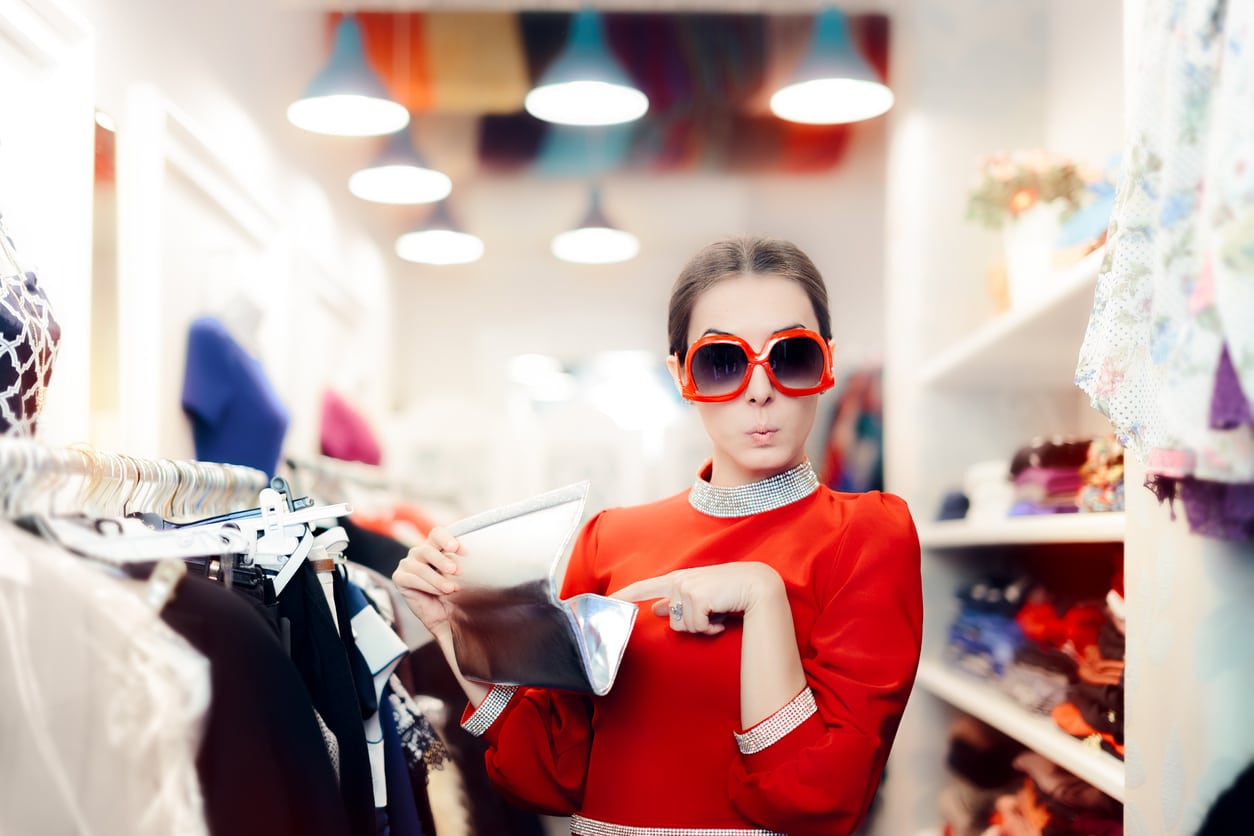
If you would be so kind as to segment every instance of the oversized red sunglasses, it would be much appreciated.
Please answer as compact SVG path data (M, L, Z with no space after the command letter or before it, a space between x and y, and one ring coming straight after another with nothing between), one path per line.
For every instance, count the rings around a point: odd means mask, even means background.
M819 334L806 328L794 328L777 332L770 337L760 351L755 351L749 343L740 337L729 334L712 334L701 337L688 350L680 376L683 398L699 402L721 402L731 400L743 393L748 386L754 365L762 365L775 389L783 394L796 397L819 393L833 386L832 360L828 342Z

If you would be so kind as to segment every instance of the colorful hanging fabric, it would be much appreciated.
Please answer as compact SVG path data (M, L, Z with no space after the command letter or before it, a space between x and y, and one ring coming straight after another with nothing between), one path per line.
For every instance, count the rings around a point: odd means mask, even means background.
M392 98L414 112L426 111L433 107L431 60L426 48L426 15L410 13L358 12L355 15L363 31L367 62L383 81ZM329 14L328 39L341 14Z
M1254 432L1247 405L1254 396L1254 161L1249 137L1254 136L1254 4L1206 0L1147 0L1140 43L1143 59L1134 79L1128 110L1129 137L1093 308L1074 381L1110 419L1128 450L1144 462L1160 496L1175 495L1183 484L1204 507L1190 508L1190 521L1225 516L1209 533L1239 539L1254 537L1254 503L1246 502L1238 520L1228 517L1232 495L1254 496ZM1215 485L1199 491L1196 482Z
M520 110L531 83L517 16L513 13L476 12L431 12L426 15L423 30L426 54L430 63L433 103L441 111L460 113L512 113Z

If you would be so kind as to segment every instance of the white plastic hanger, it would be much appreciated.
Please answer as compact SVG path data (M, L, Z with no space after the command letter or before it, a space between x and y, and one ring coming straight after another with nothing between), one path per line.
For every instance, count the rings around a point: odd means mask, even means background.
M137 520L125 518L104 518L87 525L74 519L40 518L39 523L55 540L68 549L85 556L116 564L151 563L159 560L245 554L250 542L239 531L223 527L154 531Z
M264 569L275 572L273 582L276 594L281 593L298 568L309 556L316 543L331 551L337 548L341 552L348 538L341 527L337 527L320 535L314 535L311 525L314 521L340 517L351 513L351 507L346 504L316 506L290 511L285 496L272 488L263 488L259 496L260 515L231 521L243 530L246 537L254 538L248 551L254 562Z

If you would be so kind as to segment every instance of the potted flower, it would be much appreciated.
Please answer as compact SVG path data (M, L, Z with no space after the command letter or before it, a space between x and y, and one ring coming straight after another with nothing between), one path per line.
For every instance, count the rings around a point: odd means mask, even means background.
M968 196L967 218L1002 232L1005 249L1007 278L1011 305L1016 306L1036 299L1048 289L1047 279L1052 255L1057 246L1062 223L1079 208L1086 195L1086 178L1079 165L1070 159L1038 149L994 153L981 161L979 177Z

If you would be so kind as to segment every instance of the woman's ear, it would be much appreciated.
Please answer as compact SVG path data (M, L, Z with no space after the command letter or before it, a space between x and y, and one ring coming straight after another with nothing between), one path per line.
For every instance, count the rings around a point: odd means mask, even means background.
M677 355L672 354L666 358L666 366L671 375L674 384L678 392L682 395L682 386L680 378L680 374L679 361Z

